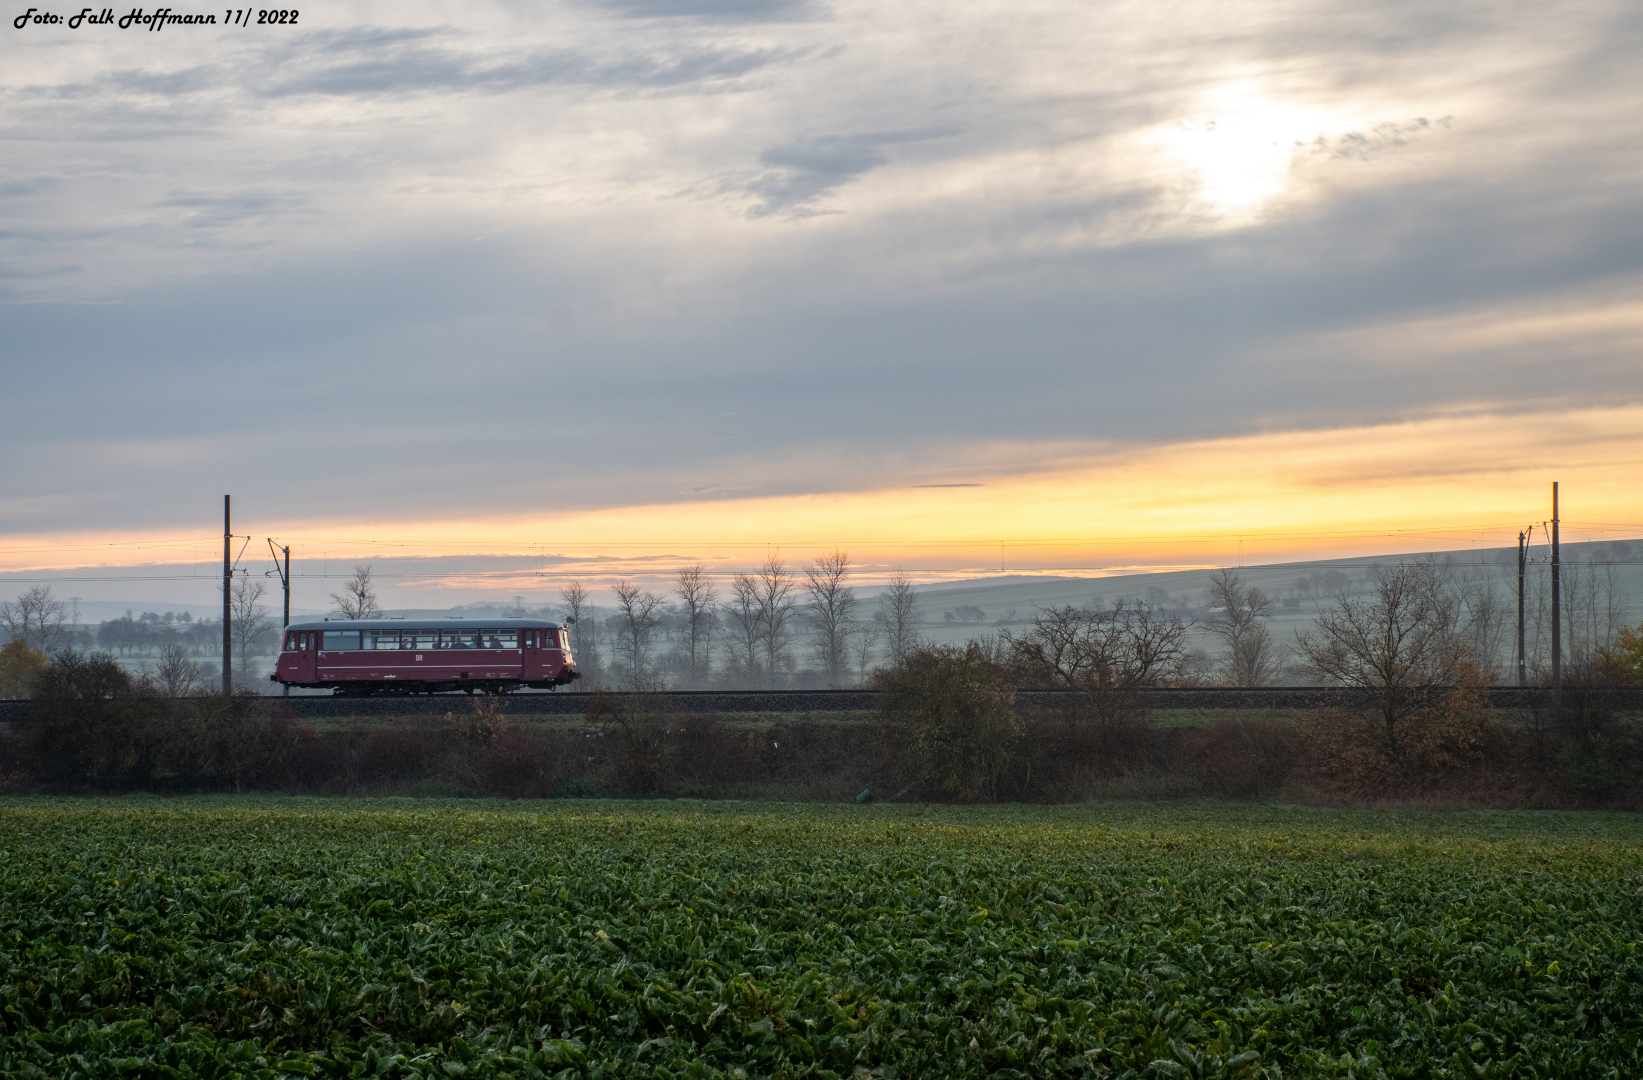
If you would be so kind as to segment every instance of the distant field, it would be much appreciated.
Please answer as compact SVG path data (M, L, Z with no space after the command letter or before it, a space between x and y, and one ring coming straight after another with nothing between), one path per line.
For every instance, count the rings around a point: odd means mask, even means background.
M1643 1075L1643 821L1622 815L1346 813L1270 807L1098 808L747 807L739 804L571 802L479 809L477 804L227 799L0 800L0 1073L9 1076L704 1076L1579 1077Z

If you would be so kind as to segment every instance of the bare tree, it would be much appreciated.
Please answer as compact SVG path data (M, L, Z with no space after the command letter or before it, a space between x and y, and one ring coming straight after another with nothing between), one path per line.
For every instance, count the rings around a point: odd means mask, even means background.
M333 604L333 612L348 620L368 619L380 615L381 611L373 583L371 566L364 564L356 564L353 576L344 583L340 593L333 593L329 597Z
M588 605L588 592L579 581L572 581L561 588L560 593L566 612L566 619L570 626L570 634L573 653L579 653L584 646L582 626L583 617Z
M838 687L844 682L850 664L848 647L857 600L853 588L846 583L849 573L848 555L845 551L836 550L829 555L817 557L805 571L810 597L809 611L813 632L816 658L825 672L829 686Z
M1380 716L1387 748L1396 748L1400 723L1433 705L1440 691L1457 684L1476 661L1470 646L1457 631L1458 604L1440 569L1429 561L1375 569L1373 594L1358 599L1341 594L1316 618L1313 631L1297 635L1297 648L1317 678L1356 690Z
M889 656L892 665L898 667L903 665L908 655L917 645L917 629L919 621L919 603L912 580L900 567L891 576L889 587L879 598L879 607L884 620Z
M681 601L685 623L685 637L684 648L687 678L694 680L706 678L710 664L709 649L713 615L718 599L716 589L704 565L699 563L679 570L674 591Z
M856 665L858 686L865 686L880 636L880 628L872 622L859 622L851 629L850 650Z
M564 607L566 620L570 628L570 636L573 652L580 652L585 645L582 624L589 605L587 589L578 581L572 581L561 588L560 593Z
M626 582L620 582L615 587L622 630L621 652L628 669L630 682L636 686L645 682L649 672L651 643L658 621L656 612L663 602L663 597Z
M1599 651L1611 648L1620 629L1626 625L1630 598L1621 586L1613 566L1582 563L1565 568L1561 587L1564 624L1566 628L1569 664L1575 667L1589 666Z
M1511 624L1515 619L1514 604L1497 592L1489 574L1470 574L1455 580L1454 589L1457 605L1457 632L1470 647L1483 675L1491 678L1498 674L1501 656L1508 643Z
M1221 638L1227 649L1227 656L1223 663L1224 680L1237 688L1270 685L1280 668L1277 646L1263 623L1271 615L1272 601L1261 589L1246 584L1235 570L1223 567L1212 575L1209 588L1212 606L1211 616L1203 623L1210 632Z
M797 587L792 575L776 553L772 553L753 575L757 588L757 598L762 642L766 661L765 672L771 687L775 688L776 672L788 646L788 627L797 605L793 595Z
M603 672L596 613L589 600L588 590L578 581L571 581L559 590L564 607L565 619L569 626L571 648L580 677L580 685L585 689L597 689L603 685Z
M201 674L199 665L188 657L187 650L179 643L171 642L162 646L159 653L159 661L154 672L157 683L172 698L188 696L200 688Z
M1038 609L1029 629L1018 635L1005 630L999 635L1001 647L1008 650L1011 663L1027 681L1081 689L1092 695L1107 691L1123 691L1166 683L1179 677L1190 657L1185 645L1188 626L1178 615L1166 615L1148 604L1117 599L1109 609L1074 608Z
M230 633L234 652L238 662L240 683L249 684L252 679L250 663L253 655L265 655L271 637L266 608L259 602L266 591L266 582L239 575L234 579L230 592Z
M22 640L28 648L47 654L61 642L66 632L68 609L65 603L54 598L50 586L35 585L19 596L16 601L0 603L0 627L6 632L8 640Z
M752 679L758 669L758 660L763 631L758 583L749 575L739 574L733 579L731 604L726 608L733 636L731 651L737 666L742 667L747 678Z

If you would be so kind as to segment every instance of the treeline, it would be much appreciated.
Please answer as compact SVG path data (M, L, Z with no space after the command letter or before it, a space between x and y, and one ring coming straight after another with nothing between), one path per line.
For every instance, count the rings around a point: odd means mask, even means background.
M94 632L88 632L76 640L83 650L93 643L97 649L122 657L156 657L170 647L181 647L191 656L220 656L222 647L222 625L220 620L163 621L147 617L133 619L129 613L123 617L99 623ZM262 654L270 652L278 639L271 628L265 628L260 642Z
M562 616L571 627L571 643L585 688L757 689L860 686L882 662L896 663L917 645L921 617L915 587L908 576L898 571L875 604L863 603L855 592L848 554L837 550L795 570L774 553L752 571L718 580L701 564L680 569L667 595L624 581L615 585L616 611L597 609L582 582L571 582L561 590Z
M222 657L223 620L194 619L190 612L144 612L134 618L129 609L123 617L99 623L93 631L72 622L69 605L53 595L50 587L36 585L12 601L0 602L0 638L46 657L68 650L83 654L95 650L125 659L150 661L148 674L175 695L216 679L220 671L215 664L197 662L199 657ZM272 655L278 648L279 632L261 601L267 585L247 577L236 577L229 591L228 634L236 661L235 682L252 685L257 667L252 661ZM0 695L27 696L9 688L6 660L0 656Z
M1020 670L1024 685L1077 686L1097 639L1119 641L1139 626L1149 685L1353 685L1383 662L1352 646L1344 666L1339 653L1346 640L1369 641L1377 621L1393 616L1454 660L1482 681L1515 682L1516 576L1504 580L1499 569L1432 560L1367 568L1360 577L1325 569L1269 594L1232 568L1215 572L1201 594L1173 596L1154 584L1135 596L1006 613L989 625L987 612L970 604L942 613L945 627L987 627L971 639L982 653ZM702 564L682 569L665 593L617 582L615 609L596 607L579 581L562 588L560 608L541 613L568 622L583 689L776 689L861 687L930 642L922 598L907 575L897 572L882 594L870 601L857 597L848 553L837 551L794 569L773 554L750 572L715 578ZM94 637L65 628L63 605L37 586L13 603L0 604L0 629L43 656L68 646L149 660L149 675L172 695L215 681L216 672L193 658L221 655L222 623L145 614L102 623ZM1559 601L1564 661L1574 670L1615 664L1630 608L1621 581L1601 550L1565 567ZM230 631L239 684L254 686L253 661L277 647L276 634L260 603L263 583L237 579L230 594ZM1550 680L1551 620L1548 568L1539 560L1530 564L1525 583L1524 678L1539 685ZM362 565L332 601L338 618L368 617L379 612L370 567ZM1302 596L1314 602L1312 623L1298 633L1271 629L1283 605ZM23 696L27 678L9 675L0 657L0 693Z
M580 582L564 588L561 606L540 613L571 622L573 646L586 688L769 689L862 686L882 667L892 667L928 640L929 628L981 630L971 638L985 652L1011 651L1024 640L1043 640L1076 627L1141 619L1178 628L1179 655L1158 678L1166 685L1328 685L1337 676L1316 644L1332 636L1343 617L1383 606L1389 593L1418 595L1429 632L1462 646L1470 662L1487 681L1516 682L1516 574L1502 565L1465 565L1447 558L1368 567L1355 575L1327 568L1268 591L1251 583L1246 571L1216 571L1203 590L1173 594L1154 584L1132 595L1024 612L1009 608L995 618L974 605L960 605L931 619L910 580L900 573L874 602L857 599L847 553L836 552L798 570L773 556L749 573L714 579L703 566L687 567L666 594L619 582L616 609L594 607ZM1618 542L1565 563L1560 601L1564 660L1575 666L1601 664L1614 649L1629 616L1630 600L1609 557L1627 554ZM1548 565L1536 555L1525 576L1525 678L1543 684L1551 676L1551 607ZM1306 601L1312 625L1298 634L1273 632L1272 620Z

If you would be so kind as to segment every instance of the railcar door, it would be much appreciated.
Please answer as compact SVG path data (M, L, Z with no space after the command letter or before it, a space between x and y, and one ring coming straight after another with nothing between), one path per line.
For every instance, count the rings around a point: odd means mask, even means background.
M521 677L525 679L539 679L544 677L543 670L544 655L543 648L545 631L538 628L522 628L520 632L521 662Z
M317 633L313 631L303 631L287 630L285 646L279 662L280 681L291 683L309 683L317 680Z

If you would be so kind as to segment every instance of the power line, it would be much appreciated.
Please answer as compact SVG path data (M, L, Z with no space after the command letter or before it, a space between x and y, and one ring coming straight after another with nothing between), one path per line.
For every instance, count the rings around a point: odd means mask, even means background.
M1248 565L1236 568L1232 564L1066 566L1013 568L1002 576L1029 578L1069 574L1100 574L1116 577L1198 572L1238 568L1247 572L1299 570L1363 570L1377 564L1373 560L1389 560L1399 556L1365 556L1355 561L1302 561ZM479 570L433 571L397 574L373 571L373 578L381 580L427 581L469 579L500 582L516 581L525 578L556 580L582 576L647 576L643 571L627 568L570 567L556 573L533 570ZM15 577L0 573L0 584L105 583L128 582L218 581L220 575L208 574ZM1000 571L992 567L952 567L907 568L908 573L933 576L998 577ZM352 573L307 573L292 571L292 580L346 580ZM1499 561L1448 561L1445 565L1455 568L1497 568L1505 564ZM1601 566L1643 566L1643 559L1606 560ZM657 566L649 576L671 575L677 567ZM722 574L744 573L733 566L716 571Z
M1452 534L1520 528L1518 522L1492 522L1402 529L1310 530L1255 532L1204 532L1123 537L1046 537L1002 540L1005 544L1020 547L1071 545L1173 544L1199 542L1236 543L1240 537L1246 540L1308 540L1388 538L1449 538ZM455 548L521 551L521 556L538 554L549 544L535 540L500 544L495 541L429 540L308 536L287 536L287 542L364 547ZM996 536L989 538L950 539L912 538L889 540L792 539L783 542L794 546L903 547L993 547L1002 542ZM118 549L135 550L217 542L220 536L133 541L0 547L0 555L42 552ZM771 546L769 541L727 541L667 540L659 541L597 541L596 546L607 549L658 549L698 547L765 549ZM1643 524L1570 521L1562 522L1565 526L1596 529L1643 531ZM260 538L235 534L242 539Z

